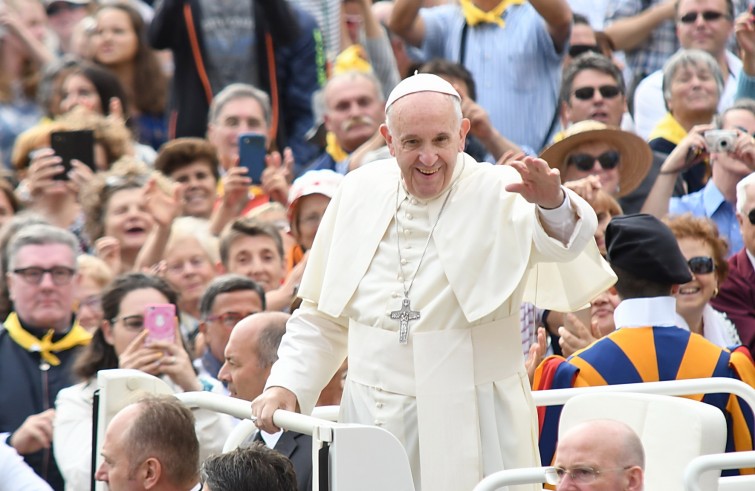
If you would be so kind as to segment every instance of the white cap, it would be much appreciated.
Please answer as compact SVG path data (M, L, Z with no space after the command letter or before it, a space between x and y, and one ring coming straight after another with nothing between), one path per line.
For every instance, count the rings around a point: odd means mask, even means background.
M435 92L454 96L461 100L460 95L449 82L436 75L427 73L417 73L406 78L397 84L390 94L386 103L386 112L391 105L397 100L407 95L420 92Z

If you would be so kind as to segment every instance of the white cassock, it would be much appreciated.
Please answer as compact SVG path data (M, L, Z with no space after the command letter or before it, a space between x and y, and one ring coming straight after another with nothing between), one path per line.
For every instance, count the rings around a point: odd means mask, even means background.
M569 191L569 200L579 219L560 234L567 245L548 236L539 222L536 206L505 190L505 184L521 180L514 168L480 163L462 152L458 157L451 194L441 215L445 193L428 202L408 195L400 180L400 172L395 159L374 162L347 175L323 217L298 294L305 300L289 322L267 385L289 388L297 397L302 413L310 414L320 392L348 354L349 367L341 408L341 421L383 426L405 444L417 490L470 491L484 476L505 468L539 466L537 420L520 348L519 307L523 297L541 307L562 311L576 310L616 281L592 239L598 221L588 203ZM399 344L399 321L390 318L390 312L401 308L404 286L408 284L412 310L420 311L420 319L411 322L408 344ZM537 486L513 486L510 491L541 489ZM414 275L427 243L427 248L415 278ZM431 241L426 240L438 219Z

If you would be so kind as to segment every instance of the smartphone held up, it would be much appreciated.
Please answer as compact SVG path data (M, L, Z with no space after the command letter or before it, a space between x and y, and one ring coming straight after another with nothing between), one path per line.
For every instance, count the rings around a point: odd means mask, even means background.
M176 312L174 304L150 304L145 307L144 322L144 328L149 331L144 344L148 346L156 341L163 341L173 343L175 342L176 325Z
M257 185L261 184L261 180L262 174L265 168L266 144L266 138L264 134L258 133L243 133L238 136L239 160L239 166L244 167L248 170L248 176L252 179L252 183Z

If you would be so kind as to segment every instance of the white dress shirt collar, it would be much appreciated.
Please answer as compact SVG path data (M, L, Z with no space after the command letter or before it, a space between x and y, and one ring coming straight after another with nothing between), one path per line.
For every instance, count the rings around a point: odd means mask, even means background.
M659 326L668 327L677 325L676 303L675 298L668 296L662 297L640 298L623 300L617 307L614 312L614 319L616 328L633 327Z

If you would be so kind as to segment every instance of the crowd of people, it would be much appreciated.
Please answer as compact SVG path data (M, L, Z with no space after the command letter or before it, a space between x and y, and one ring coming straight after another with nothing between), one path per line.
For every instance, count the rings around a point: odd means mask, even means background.
M117 491L130 479L144 489L312 489L311 437L278 429L272 418L277 408L310 413L315 405L341 405L340 421L383 426L405 445L416 489L465 490L499 469L556 464L560 484L608 479L600 470L610 452L582 451L592 431L616 435L616 458L627 464L613 489L641 490L644 461L636 435L613 422L599 421L557 441L559 407L535 412L531 390L714 376L732 377L755 385L755 16L745 0L248 0L5 0L0 5L0 318L0 459L0 489L85 490L95 478ZM91 418L98 371L128 367L159 377L176 392L204 390L248 401L259 430L235 452L220 454L235 421L210 411L188 410L170 398L147 398L126 407L109 425L98 469L92 469ZM753 450L755 416L738 398L702 397L726 413L730 427L727 451ZM175 311L174 333L153 340L150 308ZM449 419L466 424L466 432L437 432Z

